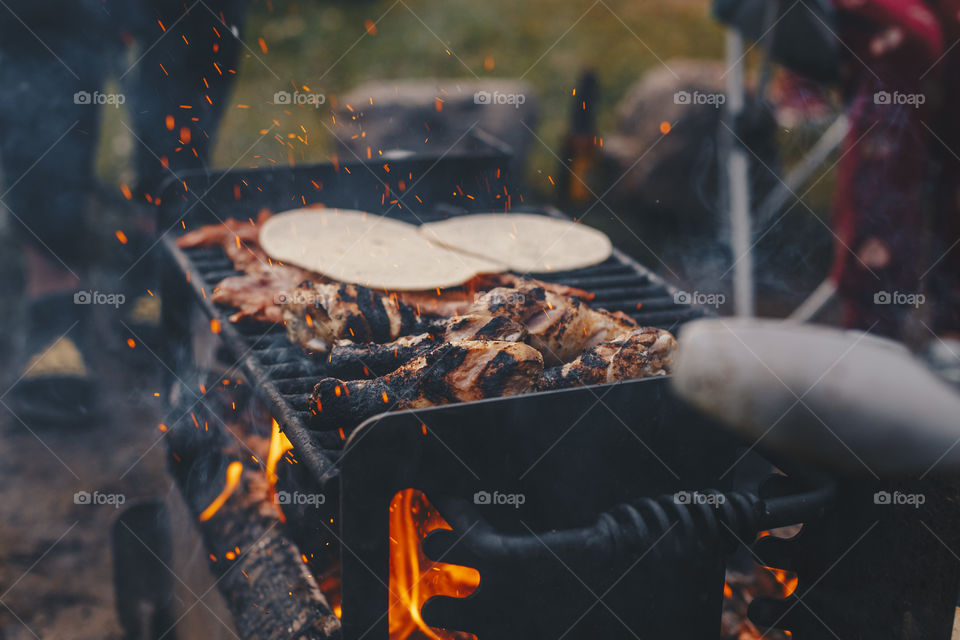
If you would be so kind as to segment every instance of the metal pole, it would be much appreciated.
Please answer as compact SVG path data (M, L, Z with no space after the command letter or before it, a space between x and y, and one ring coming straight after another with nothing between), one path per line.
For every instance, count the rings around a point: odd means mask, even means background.
M730 242L735 262L733 289L735 314L739 316L753 316L755 312L753 262L751 247L750 197L749 166L747 152L737 140L733 138L728 147L727 169L729 200ZM726 33L727 81L727 99L726 103L729 125L735 132L737 119L745 107L745 83L743 63L743 39L735 29L728 29Z

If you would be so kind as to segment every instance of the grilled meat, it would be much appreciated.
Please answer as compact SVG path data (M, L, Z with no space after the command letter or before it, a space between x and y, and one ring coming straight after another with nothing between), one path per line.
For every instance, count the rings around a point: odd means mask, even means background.
M677 344L676 339L667 331L651 328L639 328L616 340L601 343L589 349L573 362L545 370L537 386L538 390L550 390L665 375L670 373Z
M442 344L443 340L441 335L433 333L424 333L412 336L404 336L392 342L383 344L373 343L355 344L346 340L339 341L330 351L327 360L327 371L330 376L346 380L361 380L388 374L393 371Z
M228 318L235 323L244 320L272 323L283 322L282 304L285 292L294 290L304 278L305 272L297 268L277 265L268 268L252 269L245 275L228 277L221 281L212 294L211 299L217 304L238 309Z
M539 350L548 364L556 365L568 362L599 343L616 339L638 328L635 322L626 315L592 309L579 298L554 294L535 283L525 282L514 288L497 288L479 296L463 316L439 322L423 319L395 297L381 296L361 287L350 285L315 285L294 295L294 301L286 303L284 317L290 339L314 351L325 353L340 340L383 343L409 333L428 331L433 334L442 333L447 342L478 339L522 340ZM378 321L384 327L377 331L369 329ZM417 351L405 350L408 357L419 355ZM354 299L358 297L365 302L362 306Z
M314 284L307 282L298 287L284 303L283 316L290 340L316 352L325 353L341 340L357 343L370 342L384 344L389 350L395 347L390 342L410 333L427 331L432 334L443 334L447 342L477 339L518 341L523 339L525 332L523 328L506 317L483 313L471 313L458 317L442 320L426 319L396 295L384 296L358 285ZM398 346L411 346L407 343Z
M616 339L638 328L636 322L624 314L592 309L579 298L559 295L547 290L536 283L522 283L513 288L496 288L479 297L476 304L470 310L470 314L504 317L524 327L528 333L527 342L543 353L545 362L550 366L569 362L586 350L600 343Z
M283 305L283 317L290 340L320 353L327 353L338 340L345 339L354 342L370 342L383 343L395 340L401 336L425 332L431 324L417 313L415 309L402 302L395 296L384 296L362 286L347 284L316 284L308 281L302 283L290 293Z
M464 316L459 318L450 318L433 326L429 332L413 336L404 336L386 344L372 343L355 344L347 340L341 340L331 349L327 362L330 375L344 379L363 379L387 374L429 351L444 342L460 342L468 340L488 340L512 342L521 342L526 333L522 327L500 317L488 318L472 316Z
M465 341L454 343L443 343L388 375L372 380L346 382L335 378L322 379L315 387L312 395L313 427L322 429L349 428L376 414L395 409L412 409L519 394L532 389L543 371L543 359L538 351L522 343L495 341Z
M232 261L237 270L247 272L270 266L271 262L259 245L259 227L271 216L268 210L262 210L255 223L252 218L242 222L231 217L219 224L207 225L186 233L179 237L176 242L180 248L187 248L221 246Z

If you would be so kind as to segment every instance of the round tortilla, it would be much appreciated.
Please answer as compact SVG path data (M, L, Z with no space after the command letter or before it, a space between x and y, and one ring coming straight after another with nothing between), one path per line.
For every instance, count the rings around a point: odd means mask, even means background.
M431 242L413 225L369 213L347 210L310 208L285 212L271 217L260 230L260 243L264 251L273 259L319 273L336 280L374 288L401 291L415 291L458 286L481 273L495 273L505 270L504 266L476 256L466 255Z
M506 264L510 269L523 273L540 273L571 270L598 264L609 258L612 252L612 244L604 233L581 224L540 215L526 214L478 214L457 217L421 226L420 231L429 239L445 246L483 258Z

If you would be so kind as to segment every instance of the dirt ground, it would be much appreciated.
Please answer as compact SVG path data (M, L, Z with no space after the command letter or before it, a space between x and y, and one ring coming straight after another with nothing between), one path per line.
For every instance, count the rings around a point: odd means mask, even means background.
M109 504L78 504L74 494L84 491L109 496L121 496L125 506L142 499L163 496L170 488L164 472L163 445L158 443L161 399L152 395L160 390L160 364L136 367L110 353L102 353L94 366L103 381L103 416L78 429L29 427L3 407L0 422L0 524L0 638L14 640L31 638L85 640L120 638L121 634L115 617L110 532L114 520L122 508Z

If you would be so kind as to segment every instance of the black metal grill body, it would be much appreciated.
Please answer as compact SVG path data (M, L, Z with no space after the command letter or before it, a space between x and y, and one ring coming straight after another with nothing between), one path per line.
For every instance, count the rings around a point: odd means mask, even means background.
M325 365L288 341L281 326L231 325L228 310L214 306L208 296L223 277L236 274L231 262L220 248L180 250L168 235L164 243L164 318L169 344L167 353L174 372L191 367L191 346L196 328L185 309L198 308L203 316L219 319L221 360L235 364L266 404L295 447L297 460L307 466L318 490L331 496L342 481L341 522L345 637L386 638L386 506L398 489L419 488L453 520L456 502L486 487L492 491L522 490L529 500L523 509L506 512L496 508L483 513L490 527L513 534L548 531L587 524L605 509L627 499L728 485L720 477L733 461L733 443L672 401L664 378L436 408L418 413L396 412L372 420L355 435L345 457L340 433L309 430L308 396L323 373ZM642 559L625 555L603 565L570 572L559 562L546 566L485 567L482 591L454 627L482 633L482 637L530 637L576 623L573 637L631 637L634 633L669 631L688 637L716 634L722 593L723 555L713 551L702 555L651 554ZM503 156L487 155L395 162L334 165L189 176L184 184L173 184L163 196L161 224L164 229L189 230L229 218L252 219L264 208L276 211L313 204L366 210L417 223L475 211L524 210L521 194L510 192ZM595 294L592 305L629 314L642 324L676 331L680 323L703 314L698 308L675 304L674 292L655 275L619 252L602 264L570 272L548 274L542 279L583 288ZM457 605L435 601L428 609L438 624L447 624ZM608 589L603 606L591 607L579 621L572 619ZM456 458L481 471L482 483ZM443 436L422 439L423 424L429 433Z
M284 170L249 170L209 175L189 174L183 183L171 184L163 195L160 228L183 232L231 218L242 220L255 218L262 209L277 211L309 205L359 209L415 223L433 221L468 212L499 210L524 210L521 194L511 192L504 155L475 156L334 165L320 165ZM312 358L287 340L282 326L239 325L228 322L229 311L213 305L208 296L224 277L238 274L221 248L179 249L172 234L161 240L168 258L163 261L164 321L169 346L167 355L174 371L191 366L191 329L185 310L199 304L207 316L219 319L228 362L235 362L259 391L306 464L323 484L337 474L334 462L344 444L339 433L309 430L308 397L316 381L324 375L324 362ZM597 295L592 304L613 311L623 311L645 325L674 330L685 320L703 315L698 308L676 304L672 290L654 274L619 252L602 264L570 272L556 272L541 279L581 287Z
M307 396L325 368L287 340L282 327L232 325L208 297L219 280L236 272L221 248L181 251L169 235L163 238L163 292L168 364L175 373L192 370L197 327L216 317L220 323L219 356L243 374L293 443L310 482L329 497L340 493L345 638L387 639L388 504L398 490L422 489L455 530L432 535L423 546L432 559L478 567L482 576L479 590L467 599L433 599L424 607L423 616L431 625L474 632L482 639L532 637L715 638L718 632L724 556L722 528L730 527L747 541L760 520L748 501L726 511L670 505L673 492L728 488L736 442L675 401L664 378L381 415L358 427L345 447L340 434L308 429ZM757 619L794 629L794 637L828 637L833 629L845 637L876 629L875 637L948 637L956 573L951 550L927 534L957 501L939 487L924 511L898 512L868 503L872 491L896 487L845 482L834 507L791 543L767 539L757 549L766 564L799 571L801 603L791 599L771 604L757 600ZM161 230L184 231L230 218L254 218L263 207L275 211L315 204L383 213L415 223L475 211L524 210L521 194L511 191L504 155L474 155L191 175L165 192L160 217ZM596 306L627 313L643 324L672 330L701 311L674 304L673 293L660 279L619 252L604 264L543 278L593 291ZM477 505L471 500L477 491L524 494L521 508ZM622 501L638 505L610 525L603 514ZM606 531L604 540L562 535L567 531ZM918 563L893 547L906 534ZM642 545L622 533L643 530ZM918 595L900 599L900 586ZM862 543L858 536L879 522ZM781 517L781 524L809 519Z

